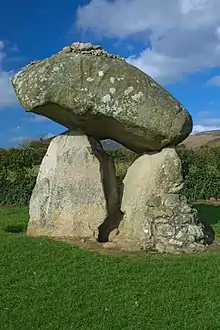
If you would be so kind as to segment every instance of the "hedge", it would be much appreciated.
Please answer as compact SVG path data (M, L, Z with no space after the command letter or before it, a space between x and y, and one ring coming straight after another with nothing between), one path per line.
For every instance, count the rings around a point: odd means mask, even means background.
M18 148L0 149L0 205L13 205L22 206L28 204L36 179L39 167L43 157L51 140L46 140L32 141ZM214 198L220 198L220 147L213 148L209 146L194 150L185 148L181 146L176 149L182 161L183 175L185 183L184 192L189 201L204 200ZM106 151L115 159L117 179L120 186L128 168L138 156L138 155L124 148Z

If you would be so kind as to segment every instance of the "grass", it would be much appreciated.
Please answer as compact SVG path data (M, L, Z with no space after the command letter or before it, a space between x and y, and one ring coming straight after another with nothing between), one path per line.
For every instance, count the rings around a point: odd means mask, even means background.
M24 233L28 219L27 208L0 208L0 329L17 330L15 329L29 330L34 329L73 330L134 330L157 329L161 330L192 329L220 329L220 253L206 253L198 255L167 256L163 255L129 256L111 256L82 250L64 243L55 241L51 239L26 237ZM220 206L198 205L199 212L205 222L212 225L220 233Z

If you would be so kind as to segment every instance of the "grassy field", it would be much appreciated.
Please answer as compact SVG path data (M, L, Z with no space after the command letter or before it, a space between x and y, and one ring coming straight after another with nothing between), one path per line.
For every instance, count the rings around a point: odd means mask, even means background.
M26 237L24 232L28 219L27 208L0 208L0 329L14 330L19 329L88 330L140 330L157 329L161 330L192 329L220 329L220 253L210 252L198 255L167 256L163 255L117 256L112 256L82 250L70 245L50 239ZM206 224L211 224L216 231L220 233L220 206L198 205L200 216Z

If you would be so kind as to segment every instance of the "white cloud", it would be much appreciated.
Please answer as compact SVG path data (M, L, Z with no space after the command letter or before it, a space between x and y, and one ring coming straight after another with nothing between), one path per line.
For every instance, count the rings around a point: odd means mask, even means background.
M208 126L198 125L194 125L193 128L192 134L200 133L203 132L207 132L211 131L220 130L220 126Z
M33 137L21 136L23 135L13 137L10 141L13 143L17 144L21 144L34 140L40 140L40 139L44 140L49 139L56 136L56 134L52 133L46 133L48 134L44 134Z
M23 143L29 140L29 138L25 136L16 136L14 137L10 140L11 142L20 143L18 144Z
M30 116L28 119L28 117L24 119L26 121L32 123L40 123L49 121L51 120L46 117L39 115L33 115L34 116Z
M1 40L0 42L0 109L4 109L6 108L14 105L18 102L13 89L11 82L11 78L13 74L13 72L11 71L5 71L2 66L2 63L6 56L6 54L4 52L4 44Z
M146 45L146 49L136 57L132 57L128 58L128 62L140 68L161 83L169 83L181 78L185 74L192 73L203 69L216 67L220 65L220 0L117 0L113 1L103 0L91 0L89 4L78 8L76 25L81 29L92 31L100 36L115 37L121 38L134 37L140 34L146 36L144 41ZM148 42L152 46L147 48Z
M201 111L197 113L197 117L203 118L212 115L213 112L208 110L203 110L205 111Z
M44 140L49 139L56 136L56 134L52 133L48 133L41 138Z
M197 123L193 126L193 129L192 134L198 133L206 131L220 130L220 119L219 117L217 118L206 118L202 119Z
M209 127L220 127L220 118L206 118L200 121L201 126L202 125Z
M213 77L209 80L207 82L208 85L216 86L220 87L220 76L217 76Z

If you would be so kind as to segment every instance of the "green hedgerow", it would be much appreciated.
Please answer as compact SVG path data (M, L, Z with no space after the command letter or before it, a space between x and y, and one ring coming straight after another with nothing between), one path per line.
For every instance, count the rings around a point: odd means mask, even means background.
M4 149L0 149L0 205L27 205L29 201L36 179L39 167L51 140L46 140L32 141L18 148ZM188 149L182 146L176 148L179 157L181 158L183 175L185 183L184 192L187 198L192 201L212 198L220 198L220 147L212 147L208 146L197 149ZM139 156L135 153L124 148L106 151L111 155L114 159L116 167L116 173L119 186L120 186L129 167Z

